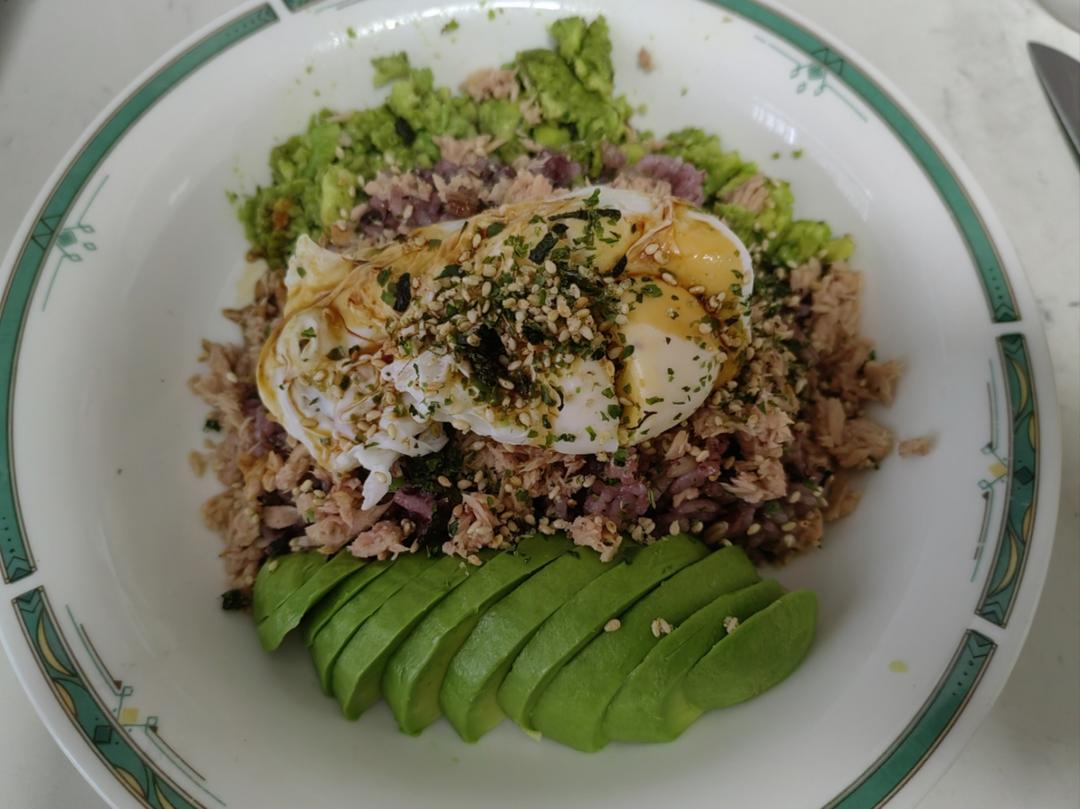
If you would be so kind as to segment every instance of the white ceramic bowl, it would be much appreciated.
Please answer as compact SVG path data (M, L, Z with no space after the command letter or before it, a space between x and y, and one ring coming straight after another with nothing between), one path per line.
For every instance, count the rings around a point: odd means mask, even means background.
M27 693L68 755L113 806L185 807L646 805L799 807L911 806L955 755L1003 686L1032 618L1050 552L1059 483L1059 436L1050 367L1031 297L1003 230L952 154L863 61L787 13L751 0L445 2L432 0L303 3L276 0L244 7L165 56L93 125L44 189L2 268L9 282L0 319L0 459L0 593L13 607L0 611L0 635ZM923 460L891 458L865 482L864 502L854 516L829 528L825 548L779 572L782 582L817 589L822 605L819 639L804 666L782 686L749 704L707 716L675 743L656 747L615 746L589 757L503 727L474 747L459 742L444 722L415 739L397 733L384 707L352 725L319 693L304 653L295 643L272 659L261 652L247 616L221 613L218 540L202 526L197 509L215 484L191 476L185 455L200 444L203 406L186 391L201 336L232 336L218 310L243 299L245 242L224 192L265 181L267 150L322 105L350 108L372 103L370 56L405 49L447 85L545 40L544 25L569 10L608 14L620 90L649 108L639 122L660 132L691 124L714 130L773 175L791 179L799 215L825 219L857 238L856 264L866 272L865 328L885 354L908 364L895 406L876 415L903 436L934 435L937 448ZM641 45L652 51L657 68L647 75L634 66ZM461 25L451 36L438 33L452 15Z

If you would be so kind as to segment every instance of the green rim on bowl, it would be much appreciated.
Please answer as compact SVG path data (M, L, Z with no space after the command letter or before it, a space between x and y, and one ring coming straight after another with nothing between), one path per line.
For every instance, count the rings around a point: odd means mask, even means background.
M20 341L30 301L46 267L64 260L65 239L71 239L73 208L108 154L145 112L195 70L236 43L280 21L270 4L252 6L227 23L201 36L137 86L89 136L46 198L15 258L0 312L0 436L0 576L9 584L31 577L38 569L21 521L12 456L12 404ZM792 77L816 94L840 86L876 114L902 142L936 188L970 251L993 323L1020 322L1020 309L989 231L959 179L924 132L883 89L837 50L786 16L755 0L708 0L754 23L785 48L766 43L793 61ZM1033 531L1040 471L1039 412L1031 360L1024 334L1010 333L997 337L1005 397L1003 422L996 417L996 400L991 391L992 434L984 452L998 459L996 476L980 482L985 509L982 532L990 560L975 615L998 627L1006 626L1019 593ZM141 805L159 808L225 805L180 763L175 769L193 785L184 789L132 741L132 730L96 691L74 655L43 588L38 585L13 598L13 606L31 652L63 710L100 759ZM969 628L921 709L892 745L828 807L879 807L908 781L942 741L972 697L995 654L995 641ZM999 532L991 539L989 521L994 499L1003 494L1005 501ZM155 725L146 732L168 760L183 759L163 742ZM304 0L284 0L290 12L310 5ZM192 793L203 793L210 803L202 803ZM1006 446L999 448L998 424ZM785 47L794 48L799 55L792 58Z

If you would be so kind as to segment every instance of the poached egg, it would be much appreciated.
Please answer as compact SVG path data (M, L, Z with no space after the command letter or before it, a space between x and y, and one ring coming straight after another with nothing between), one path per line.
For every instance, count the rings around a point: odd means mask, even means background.
M375 505L388 492L397 459L437 452L448 440L444 425L509 444L545 447L568 454L606 453L647 440L682 422L703 404L714 389L737 374L750 333L745 308L754 280L746 246L718 219L676 199L624 189L593 186L550 200L502 206L471 218L421 228L403 240L342 256L301 235L287 268L284 315L263 346L256 378L262 401L287 432L303 443L321 466L338 475L365 468L364 507Z

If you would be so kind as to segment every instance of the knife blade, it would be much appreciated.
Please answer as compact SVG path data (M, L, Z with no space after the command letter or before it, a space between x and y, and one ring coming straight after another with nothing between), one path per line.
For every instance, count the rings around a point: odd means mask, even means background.
M1039 43L1028 42L1029 52L1037 74L1063 127L1070 139L1075 150L1080 154L1080 62L1064 53Z

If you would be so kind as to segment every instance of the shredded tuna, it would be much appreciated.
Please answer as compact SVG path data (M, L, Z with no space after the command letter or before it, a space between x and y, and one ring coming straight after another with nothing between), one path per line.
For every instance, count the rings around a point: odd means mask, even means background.
M861 291L861 275L839 266L834 265L826 276L822 279L813 293L811 308L815 316L810 335L813 348L825 356L840 350L846 341L858 335L859 296Z
M535 174L527 170L523 170L516 173L512 178L500 180L492 189L489 199L494 204L505 204L543 200L551 197L554 192L554 187L548 178L540 174Z
M587 547L599 552L601 561L611 561L617 552L622 540L615 523L611 520L599 515L578 516L571 524L568 532L570 537L576 545Z
M860 493L851 486L849 478L844 473L838 473L832 480L828 488L826 497L828 505L823 514L825 520L834 521L847 516L855 510L861 497Z
M755 214L762 212L768 200L769 190L766 178L758 173L742 184L728 192L724 197L725 202L737 205Z
M363 558L386 558L410 551L409 547L403 544L404 532L400 525L388 520L379 522L367 530L359 534L349 545L348 550L352 555Z
M862 371L865 382L865 387L874 400L887 405L892 404L895 398L896 387L903 370L902 363L892 360L884 362L869 360L863 366Z
M807 262L793 269L789 277L789 283L793 292L804 294L810 292L815 289L821 278L822 268L820 261L816 258L812 258Z
M203 454L197 451L193 451L189 453L188 459L189 465L196 477L201 477L205 474L207 466L207 461Z
M843 441L834 453L837 460L842 467L847 469L871 466L882 460L893 449L893 436L889 430L865 418L857 418L848 421L844 426Z
M612 183L613 187L636 191L658 197L672 196L672 188L670 183L666 180L635 173L631 171L624 171L616 176Z
M454 516L458 519L459 529L443 546L444 553L451 555L458 555L466 559L482 548L495 546L494 542L496 519L489 505L481 498L472 494L465 494L462 498L462 503L454 509Z
M898 444L898 452L901 457L917 457L929 455L933 448L933 438L926 436L902 440Z
M468 139L460 139L449 136L438 136L432 139L440 149L442 159L452 164L466 165L485 158L500 145L491 135L484 134Z
M493 98L515 100L518 96L520 89L516 71L507 69L487 68L475 71L469 75L461 85L461 89L477 101Z

